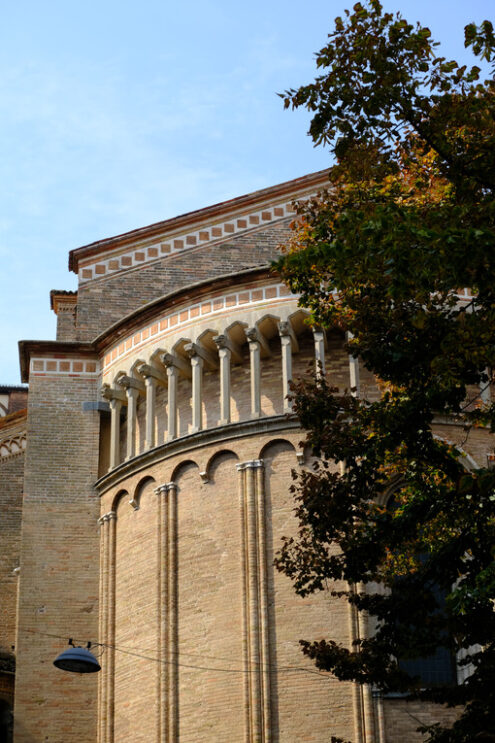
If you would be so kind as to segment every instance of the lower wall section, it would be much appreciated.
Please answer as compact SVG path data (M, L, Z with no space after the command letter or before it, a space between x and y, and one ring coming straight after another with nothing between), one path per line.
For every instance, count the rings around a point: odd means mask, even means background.
M336 681L331 675L319 672L300 650L299 640L330 639L351 648L357 622L346 601L332 596L330 590L302 599L296 595L288 578L275 570L273 562L282 537L297 533L290 470L300 468L304 454L297 448L301 433L292 427L272 433L250 426L246 433L226 442L194 447L146 465L138 458L141 468L104 492L101 498L101 528L100 639L108 646L101 657L102 669L99 680L98 743L292 743L296 741L327 743L334 736L353 743L392 743L423 740L415 731L419 725L452 719L453 711L399 699L373 699L370 689Z
M298 639L328 637L350 643L348 605L324 592L304 600L296 596L288 579L275 571L273 560L282 535L290 535L296 530L290 486L292 468L298 466L295 449L300 433L293 430L278 438L268 434L252 435L229 442L229 448L216 444L172 457L122 481L102 497L101 606L100 633L103 641L116 649L103 652L99 708L99 742L189 743L284 743L288 741L328 741L331 734L351 738L355 729L352 687L319 673L301 653Z

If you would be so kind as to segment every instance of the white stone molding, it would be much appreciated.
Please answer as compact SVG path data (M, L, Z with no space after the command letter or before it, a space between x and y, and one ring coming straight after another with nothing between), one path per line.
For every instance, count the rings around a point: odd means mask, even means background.
M105 373L115 364L120 363L122 359L138 350L140 352L150 344L156 347L160 342L178 331L191 326L206 317L210 318L225 316L227 321L236 310L248 311L266 307L267 301L278 306L297 300L299 295L293 295L285 284L277 282L269 285L263 285L257 288L225 292L185 306L171 309L128 337L122 340L106 352L102 361L102 366Z

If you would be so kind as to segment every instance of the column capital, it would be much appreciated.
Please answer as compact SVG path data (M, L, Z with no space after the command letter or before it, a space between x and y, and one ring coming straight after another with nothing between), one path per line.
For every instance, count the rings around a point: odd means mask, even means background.
M145 388L143 382L134 377L126 375L122 375L122 376L118 378L117 383L121 386L128 392L131 390L136 390L140 393L143 393Z
M312 326L311 329L315 340L321 341L325 341L326 344L326 333L324 329L320 326Z
M239 345L234 342L228 335L229 334L225 333L213 337L213 341L216 345L219 351L229 351L235 363L242 363L243 359L242 351Z
M167 374L172 373L168 370L174 369L180 372L184 376L190 378L191 376L191 371L190 364L187 364L186 361L175 354L167 353L162 354L162 361L165 367L167 367Z
M249 460L245 462L236 465L236 469L239 471L250 469L256 469L264 467L264 462L261 458L256 460Z
M169 492L169 491L177 488L177 486L175 482L171 481L172 482L164 483L153 490L156 495Z
M196 359L200 359L208 364L210 368L218 368L218 360L215 354L205 348L201 345L197 343L189 343L184 346L185 353L186 352L191 360Z
M126 398L125 394L122 390L112 387L108 384L103 384L100 390L101 396L110 403L118 401L124 404L126 403Z
M150 364L143 364L137 369L146 382L148 379L152 379L161 384L166 384L167 379L166 375L161 370Z
M255 347L259 347L264 357L268 357L272 355L269 346L268 342L265 337L258 328L255 326L244 330L249 343L250 349L254 346Z
M99 519L99 523L103 523L116 519L116 514L114 511L110 511L105 514Z
M296 335L292 326L291 322L287 320L288 321L280 321L278 324L278 331L282 342L288 343L290 341L292 347L292 351L296 354L299 350L299 347Z

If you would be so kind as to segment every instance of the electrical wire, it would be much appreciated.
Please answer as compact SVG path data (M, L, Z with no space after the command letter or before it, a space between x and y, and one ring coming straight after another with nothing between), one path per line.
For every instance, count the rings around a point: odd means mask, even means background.
M224 668L192 664L182 663L178 661L173 661L161 660L158 658L141 653L135 648L131 648L93 641L83 640L74 637L74 641L80 642L85 645L90 641L91 647L100 647L113 650L131 656L165 665L173 665L179 667L196 670L226 673L249 673L267 669L271 672L290 673L306 673L318 676L325 679L329 679L330 675L321 671L295 666L279 666L275 664L265 664L250 662L247 663L253 667L248 669L242 668ZM69 641L68 637L27 628L21 628L19 631L62 640ZM177 655L187 655L195 657L195 654L190 654L178 652ZM211 659L226 660L212 656L205 656Z

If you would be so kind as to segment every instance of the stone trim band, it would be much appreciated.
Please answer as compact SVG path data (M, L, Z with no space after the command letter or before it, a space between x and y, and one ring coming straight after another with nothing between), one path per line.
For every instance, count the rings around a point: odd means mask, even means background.
M284 202L274 206L266 206L245 214L239 214L216 224L207 226L165 237L151 245L135 247L124 252L116 250L105 260L93 260L80 267L78 277L81 284L104 277L109 274L113 276L118 273L153 262L167 256L230 238L257 228L265 224L272 224L294 214L291 202Z

